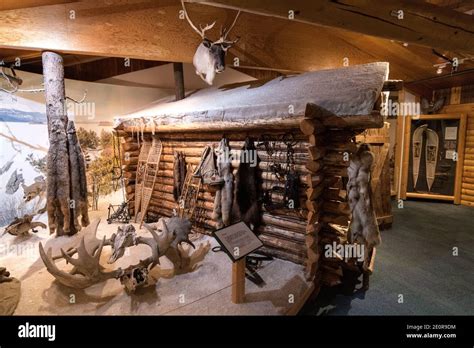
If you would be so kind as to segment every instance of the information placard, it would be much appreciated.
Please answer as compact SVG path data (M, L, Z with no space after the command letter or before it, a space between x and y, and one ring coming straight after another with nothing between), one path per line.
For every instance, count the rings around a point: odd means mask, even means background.
M231 259L234 262L246 256L262 246L263 246L263 243L245 223L241 221L218 230L214 231L213 235L221 246Z

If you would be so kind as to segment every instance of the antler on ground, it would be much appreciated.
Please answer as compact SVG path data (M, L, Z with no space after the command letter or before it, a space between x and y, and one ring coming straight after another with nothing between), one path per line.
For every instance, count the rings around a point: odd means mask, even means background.
M41 242L39 245L40 255L49 273L50 273L62 284L74 288L83 289L103 281L113 278L118 278L123 271L120 269L109 272L103 272L103 268L99 262L105 240L105 236L95 253L91 254L87 251L83 237L79 246L77 249L78 258L70 257L62 248L61 251L63 258L74 266L70 272L66 272L59 270L52 258L52 252L51 247L45 252Z

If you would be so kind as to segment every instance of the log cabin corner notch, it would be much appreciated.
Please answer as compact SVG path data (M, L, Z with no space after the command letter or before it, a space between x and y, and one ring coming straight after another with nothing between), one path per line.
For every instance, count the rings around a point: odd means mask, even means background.
M153 104L133 113L115 117L115 130L122 139L123 165L127 196L133 214L135 181L140 145L158 136L163 146L159 170L149 209L150 215L171 216L177 205L173 197L173 151L184 151L187 164L198 164L203 147L210 143L217 143L224 135L229 139L231 150L240 149L247 135L259 140L264 133L281 148L281 135L291 132L298 143L295 147L295 168L300 177L300 210L268 211L261 207L262 224L257 231L264 244L263 250L270 255L305 265L307 279L317 279L330 284L339 281L340 266L325 262L320 252L321 244L340 238L337 226L348 226L349 212L345 201L341 178L347 176L347 162L334 161L345 153L352 153L356 150L355 135L369 128L379 128L383 126L383 118L375 108L389 72L388 63L373 63L364 65L305 73L297 76L280 77L269 81L256 81L196 91L183 100L167 103ZM202 212L202 218L194 222L194 231L209 234L216 226L211 217L214 199L212 192L201 190L198 199L198 206ZM262 186L281 185L270 169L270 160L263 148L257 148ZM284 154L277 159L285 165ZM232 163L235 173L238 163Z

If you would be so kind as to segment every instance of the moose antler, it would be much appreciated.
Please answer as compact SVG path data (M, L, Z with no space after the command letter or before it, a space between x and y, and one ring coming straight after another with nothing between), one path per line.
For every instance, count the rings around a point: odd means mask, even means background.
M103 272L104 269L99 262L101 254L105 241L105 236L102 240L97 250L91 254L87 251L83 237L77 250L78 257L74 258L69 255L61 248L61 251L63 258L74 266L70 273L59 270L52 258L52 249L49 247L46 253L40 241L39 247L40 255L49 273L51 273L61 284L74 288L83 289L100 282L113 278L118 278L123 271L120 269L109 272Z
M203 40L205 37L205 32L213 28L216 22L215 20L212 24L205 24L207 25L203 28L200 24L200 29L197 28L190 19L187 13L183 0L181 0L181 2L185 17L190 25L201 37Z

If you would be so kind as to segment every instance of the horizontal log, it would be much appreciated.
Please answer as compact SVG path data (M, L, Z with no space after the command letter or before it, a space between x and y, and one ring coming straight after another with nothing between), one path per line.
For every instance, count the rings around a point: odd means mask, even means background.
M274 257L277 258L289 261L299 264L303 264L303 263L305 259L305 255L300 253L301 254L296 254L286 251L275 248L269 246L265 246L258 249L258 250L266 254Z
M328 201L324 202L324 203L322 208L324 212L328 212L334 214L347 215L347 217L350 213L350 210L348 204L349 203L344 202Z
M326 127L337 128L354 128L358 129L375 128L380 128L384 126L384 122L382 115L378 112L374 112L369 115L339 116L335 115L313 103L308 103L306 107L305 114L305 118L316 118L320 120Z
M329 187L329 189L328 187L324 193L324 196L325 200L340 201L345 201L347 196L346 191L338 188L333 188Z
M306 221L303 219L292 219L281 217L276 216L266 213L262 214L262 221L264 224L271 225L281 228L302 233L304 234L306 226Z
M355 153L357 150L357 144L356 144L352 142L345 142L341 143L330 143L326 144L326 150L329 151L335 151L342 152Z
M159 135L165 132L167 137L171 133L197 133L192 136L197 137L204 132L220 132L224 131L229 133L234 132L252 131L273 130L280 131L283 129L292 129L299 128L299 124L303 117L295 115L293 118L280 118L276 117L268 120L266 119L259 119L249 122L244 118L240 121L237 120L233 121L213 121L201 122L185 123L175 122L171 124L165 124L154 127L150 126L145 126L143 131L149 133L154 132ZM134 130L133 126L124 125L122 129L130 133Z
M462 184L462 189L474 190L474 183L471 184L464 182Z
M465 195L474 197L474 190L466 189L463 188L461 191L462 195Z
M465 200L461 199L461 204L464 205L474 207L474 199L472 202L470 201Z
M258 233L263 234L278 237L276 238L286 239L290 241L292 241L303 244L305 241L305 235L301 233L296 232L280 228L270 225L263 225L258 228Z
M308 148L309 158L314 161L315 160L317 160L323 157L326 153L326 149L323 147L311 145Z
M319 185L315 187L311 187L306 190L307 199L311 201L316 200L323 192L325 188L325 186L323 185Z
M314 200L316 201L307 200L306 203L306 207L308 211L313 212L318 212L321 208L322 204L322 200Z
M272 236L266 235L259 235L259 238L264 244L281 250L285 250L304 257L306 254L306 246L303 244L290 241Z
M300 130L301 130L303 134L308 135L317 134L321 133L325 131L325 127L323 125L318 119L314 118L304 118L300 123Z
M474 160L471 160L465 159L463 165L466 166L474 167Z
M306 166L305 164L307 170L313 173L317 173L322 167L322 163L319 161L310 161L306 162Z
M309 187L316 187L322 184L323 184L324 175L321 173L317 173L319 174L305 174L303 182Z
M472 177L464 177L462 178L462 182L472 184L474 184L474 176Z
M331 175L344 177L348 177L347 168L348 167L344 167L328 166L330 167L326 167L324 170L325 175Z
M322 222L327 223L332 223L344 226L348 226L348 224L349 220L347 216L342 215L338 215L327 213L322 215Z
M466 195L468 194L463 194L461 197L462 200L470 202L474 202L474 196Z

